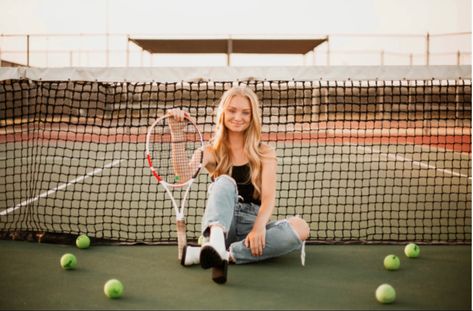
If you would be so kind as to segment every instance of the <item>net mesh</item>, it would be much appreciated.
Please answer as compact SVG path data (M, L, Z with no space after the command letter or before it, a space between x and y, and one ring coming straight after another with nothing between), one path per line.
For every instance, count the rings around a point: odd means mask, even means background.
M0 231L9 236L19 232L34 232L70 235L85 233L93 238L134 243L176 243L175 216L170 200L151 174L145 155L146 129L168 109L177 107L189 111L207 142L212 135L215 112L220 96L231 86L242 83L249 85L258 95L263 123L263 140L275 148L278 156L277 197L273 220L299 215L309 223L311 242L344 243L378 243L413 241L432 243L471 243L471 79L428 79L370 80L277 80L162 82L115 82L25 79L4 79L0 83ZM204 211L210 178L204 172L199 175L189 194L186 211L188 240L196 240L200 235L200 222Z

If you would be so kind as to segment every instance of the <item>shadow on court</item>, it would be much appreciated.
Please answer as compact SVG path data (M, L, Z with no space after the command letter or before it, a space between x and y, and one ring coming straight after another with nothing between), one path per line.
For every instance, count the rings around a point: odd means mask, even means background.
M229 267L229 280L224 286L211 282L210 270L204 270L198 266L182 267L177 260L176 246L93 246L89 249L81 250L72 245L51 244L0 240L0 309L162 309L366 309L471 309L471 245L422 245L420 258L410 259L403 254L404 245L306 245L306 266L301 266L300 253L295 252L277 259L255 264ZM376 301L374 294L376 287L383 283L389 283L396 289L397 299L394 304L383 306ZM126 288L122 299L110 300L103 294L103 285L110 278L120 279ZM62 269L59 264L60 257L67 252L75 254L78 260L77 270L67 271ZM397 254L401 260L401 268L396 271L386 271L383 266L383 258L389 254Z

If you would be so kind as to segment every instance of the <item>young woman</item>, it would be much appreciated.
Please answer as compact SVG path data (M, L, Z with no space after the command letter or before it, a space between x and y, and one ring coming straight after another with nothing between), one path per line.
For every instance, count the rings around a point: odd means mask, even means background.
M215 133L211 142L204 149L203 165L212 178L207 204L202 220L202 234L208 241L201 247L186 246L181 263L186 266L200 263L203 268L213 268L212 277L216 283L226 283L227 263L243 264L259 261L283 255L295 250L303 248L304 242L309 236L309 227L303 219L297 216L277 221L269 221L275 207L277 160L275 151L268 145L261 142L261 118L259 114L258 98L250 88L245 86L238 86L227 90L223 95L218 106ZM176 120L182 120L188 113L177 108L167 112Z

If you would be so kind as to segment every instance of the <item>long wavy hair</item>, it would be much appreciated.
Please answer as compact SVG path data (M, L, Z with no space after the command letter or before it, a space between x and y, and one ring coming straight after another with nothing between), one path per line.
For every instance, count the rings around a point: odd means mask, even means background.
M261 119L259 111L259 101L257 96L252 89L244 85L240 85L231 88L224 92L221 98L217 109L215 133L212 143L213 150L215 155L217 164L216 169L212 172L212 177L215 178L223 174L227 174L231 175L232 167L232 162L228 137L228 130L224 124L225 111L233 96L241 96L245 97L249 100L251 108L251 119L250 124L244 133L245 139L244 148L244 152L249 161L250 173L250 179L255 189L254 194L254 198L259 198L261 193L261 179L262 163L261 159L263 155L260 150L261 128Z

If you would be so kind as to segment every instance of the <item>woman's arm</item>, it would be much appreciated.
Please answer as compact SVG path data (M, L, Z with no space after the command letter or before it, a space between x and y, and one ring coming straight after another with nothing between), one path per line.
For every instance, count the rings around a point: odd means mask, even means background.
M265 242L266 226L272 215L275 206L277 174L277 162L276 153L273 149L266 145L262 145L262 149L263 156L262 161L261 184L261 205L259 211L252 229L245 239L245 245L250 248L253 256L260 256L262 255Z
M171 134L171 159L176 176L179 176L181 182L184 182L191 178L193 173L200 162L200 156L198 152L194 153L193 158L189 161L186 155L186 135L184 131L185 124L184 119L189 117L189 113L179 109L170 109L165 113L169 116L168 121Z
M206 169L209 174L212 174L215 169L217 164L216 161L212 146L208 144L204 146L203 159L203 160L202 166Z

